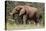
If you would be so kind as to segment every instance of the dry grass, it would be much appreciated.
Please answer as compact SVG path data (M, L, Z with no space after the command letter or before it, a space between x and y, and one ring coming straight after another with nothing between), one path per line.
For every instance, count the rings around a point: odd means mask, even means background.
M45 28L44 27L41 23L39 27L35 26L37 25L31 24L17 24L19 25L13 24L8 24L7 22L7 30L12 30L21 29L19 30L24 29L36 29L37 28L37 29L41 28Z

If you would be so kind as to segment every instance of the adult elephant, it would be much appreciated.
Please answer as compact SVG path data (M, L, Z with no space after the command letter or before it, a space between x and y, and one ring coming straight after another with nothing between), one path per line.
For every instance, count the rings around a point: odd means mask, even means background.
M18 5L20 6L16 6L10 14L13 15L17 13L19 13L19 16L22 16L23 14L23 21L25 25L26 21L29 21L26 19L31 19L32 20L33 19L37 25L39 22L39 16L38 9L37 8L26 5L21 6L23 5Z

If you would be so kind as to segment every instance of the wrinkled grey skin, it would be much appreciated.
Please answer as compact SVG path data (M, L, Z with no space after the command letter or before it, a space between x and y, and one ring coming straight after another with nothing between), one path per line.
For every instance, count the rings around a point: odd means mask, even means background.
M18 6L16 6L10 14L11 15L15 14L19 12L19 16L23 15L23 21L25 25L27 19L30 18L30 19L34 19L35 23L38 24L39 22L39 18L38 9L34 7L31 7L27 5L22 6L20 5Z

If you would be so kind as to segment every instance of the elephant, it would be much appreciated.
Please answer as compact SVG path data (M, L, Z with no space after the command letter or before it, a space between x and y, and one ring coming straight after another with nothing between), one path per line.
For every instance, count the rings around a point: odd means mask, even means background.
M28 19L32 20L33 19L37 25L38 23L39 25L39 15L38 10L39 12L38 8L33 7L26 5L21 6L23 5L17 5L19 6L16 6L10 14L11 15L13 15L17 13L20 15L18 16L23 16L23 22L24 24L28 22ZM29 22L30 22L30 21L29 20Z

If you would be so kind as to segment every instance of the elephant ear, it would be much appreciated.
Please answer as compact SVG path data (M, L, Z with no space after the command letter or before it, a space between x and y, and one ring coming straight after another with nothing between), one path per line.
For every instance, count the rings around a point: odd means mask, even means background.
M25 8L22 8L19 14L19 16L23 15L25 12Z

